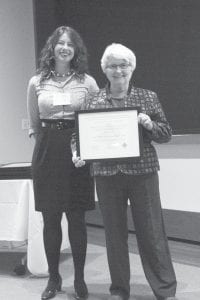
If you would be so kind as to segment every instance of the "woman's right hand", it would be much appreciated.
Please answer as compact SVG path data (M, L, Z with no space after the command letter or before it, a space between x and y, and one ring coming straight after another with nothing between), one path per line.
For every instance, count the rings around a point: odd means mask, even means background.
M77 168L81 167L85 165L85 161L84 160L80 160L82 159L78 156L77 157L77 153L76 150L73 154L72 158L72 162L73 162L76 168Z

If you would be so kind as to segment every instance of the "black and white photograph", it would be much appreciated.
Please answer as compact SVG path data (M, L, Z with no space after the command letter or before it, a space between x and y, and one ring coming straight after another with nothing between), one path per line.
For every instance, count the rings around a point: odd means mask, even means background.
M0 101L1 105L0 114L0 300L200 300L200 191L199 187L200 153L200 0L0 0Z

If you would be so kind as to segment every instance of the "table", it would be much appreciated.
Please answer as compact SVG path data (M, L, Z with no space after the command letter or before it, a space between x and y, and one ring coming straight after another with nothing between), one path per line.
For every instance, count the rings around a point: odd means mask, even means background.
M43 222L41 213L34 210L34 197L32 179L13 179L11 180L0 180L0 240L11 241L28 241L27 250L27 269L33 274L37 276L44 276L48 274L48 268L44 249L43 238ZM69 247L68 232L68 224L65 216L63 216L62 222L63 240L61 250L65 249Z

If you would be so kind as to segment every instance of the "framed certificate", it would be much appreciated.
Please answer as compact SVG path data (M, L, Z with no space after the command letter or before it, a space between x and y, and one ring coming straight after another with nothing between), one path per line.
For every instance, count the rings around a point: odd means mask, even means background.
M92 110L80 110L75 112L77 147L77 155L81 157L82 160L89 161L112 160L139 158L140 157L142 145L141 140L140 128L138 124L138 119L137 119L139 108L135 107L130 107L128 108L96 109Z

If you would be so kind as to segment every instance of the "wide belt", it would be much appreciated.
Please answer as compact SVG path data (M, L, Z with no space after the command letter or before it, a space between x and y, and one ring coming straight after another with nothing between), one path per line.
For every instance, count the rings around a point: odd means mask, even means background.
M42 127L53 129L63 130L66 129L74 128L75 126L75 120L63 119L55 119L57 120L53 119L53 120L42 119L41 122Z

